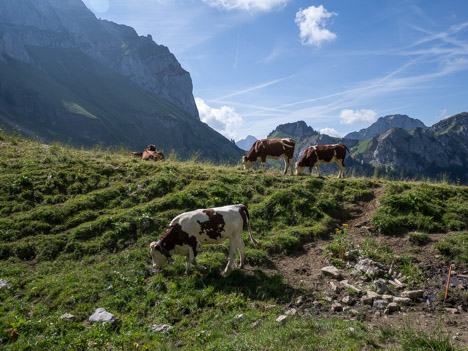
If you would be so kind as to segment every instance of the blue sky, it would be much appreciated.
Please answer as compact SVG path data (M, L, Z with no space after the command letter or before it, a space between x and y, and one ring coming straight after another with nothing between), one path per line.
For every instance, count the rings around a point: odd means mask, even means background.
M429 126L446 117L468 110L468 0L346 0L340 1L262 0L84 0L85 4L100 18L131 26L141 35L151 34L156 43L166 45L192 77L195 96L201 119L227 137L238 140L250 134L262 139L279 124L303 120L315 129L331 135L341 136L368 126L379 117L397 113L420 119Z

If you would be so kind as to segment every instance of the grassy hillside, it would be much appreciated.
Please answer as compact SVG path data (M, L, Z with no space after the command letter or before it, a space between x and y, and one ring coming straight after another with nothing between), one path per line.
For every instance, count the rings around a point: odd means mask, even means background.
M390 182L378 179L354 178L343 179L287 176L274 172L245 172L240 167L216 166L194 160L182 162L172 157L161 163L144 162L134 158L125 150L111 152L99 149L84 151L60 144L46 145L0 132L0 279L11 281L11 287L0 289L0 348L7 350L85 350L89 349L182 350L339 350L383 349L389 347L408 350L416 343L447 346L446 350L454 350L449 337L439 334L418 334L410 328L399 330L369 330L364 322L338 316L292 316L284 326L274 321L297 296L318 297L320 292L305 287L289 285L284 276L269 272L272 257L292 257L305 242L332 239L335 232L365 205L375 200L375 189L386 189L380 207L370 222L374 230L393 235L415 230L425 233L468 230L468 188L441 184ZM242 202L249 207L254 235L263 245L259 248L253 247L244 232L247 261L251 268L246 270L234 270L224 277L219 274L227 260L228 244L206 246L198 261L209 268L209 272L185 274L185 260L179 256L159 274L152 273L148 243L160 237L173 217L183 211ZM87 319L97 307L104 307L122 320L118 326L90 324ZM441 250L447 256L466 257L466 252L456 251L448 240ZM169 324L175 328L166 333L152 332L149 327L153 324ZM77 319L69 321L59 318L66 312L74 314ZM407 262L396 260L396 266L404 266Z

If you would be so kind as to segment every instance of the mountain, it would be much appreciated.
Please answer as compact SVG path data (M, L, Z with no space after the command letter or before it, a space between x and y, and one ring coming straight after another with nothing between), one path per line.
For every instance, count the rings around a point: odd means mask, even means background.
M358 132L353 132L348 134L343 138L350 139L363 140L368 139L383 133L390 129L395 127L400 128L404 130L411 130L415 128L420 128L425 129L427 128L422 121L408 117L409 116L397 114L395 115L388 115L380 118L368 128L362 129Z
M468 113L464 112L439 122L427 129L418 128L408 131L398 128L393 128L378 136L360 143L355 150L361 162L370 164L396 172L403 170L408 174L429 176L433 177L444 173L454 180L459 180L464 183L468 181Z
M254 142L258 139L251 135L249 135L244 139L242 139L236 142L236 145L241 149L247 151L249 151Z
M347 174L371 176L376 173L393 178L407 177L412 178L431 178L446 179L464 184L468 183L468 113L464 112L443 120L430 127L422 128L418 127L407 130L397 127L393 127L373 137L363 140L344 138L338 138L320 134L304 135L303 130L314 130L310 127L304 128L303 121L279 126L268 137L285 136L291 137L296 140L295 159L299 158L310 145L344 143L356 158L346 157ZM383 117L379 119L381 126L386 120L413 121L418 121L403 115L393 115L402 117L391 118ZM325 172L335 172L337 167L323 166ZM298 125L302 127L294 130L293 125ZM405 127L412 126L406 122Z
M291 137L296 139L316 135L320 134L309 126L303 121L297 121L299 122L288 123L280 125L266 137L271 138L282 138Z
M244 153L232 143L200 120L193 96L191 78L166 47L156 44L150 36L138 36L132 28L99 19L79 0L1 0L0 8L0 122L23 133L48 141L58 140L78 145L91 146L97 143L108 145L121 145L139 150L151 143L156 144L157 148L168 153L174 150L183 159L195 154L214 161L236 160Z

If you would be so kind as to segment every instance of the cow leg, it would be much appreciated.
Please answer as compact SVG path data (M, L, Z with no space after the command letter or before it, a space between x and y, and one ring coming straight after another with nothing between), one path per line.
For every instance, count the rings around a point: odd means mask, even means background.
M195 255L192 248L189 248L189 255L187 258L187 265L190 266L190 265L189 261L194 264L196 268L200 271L205 271L206 269L207 268L199 264L196 260Z
M240 258L240 263L239 268L243 269L245 261L245 245L241 237L239 237L238 241L237 248L239 252Z
M191 249L189 252L189 255L186 256L186 274L189 274L191 270L191 261L190 257Z
M344 171L345 169L344 162L340 160L341 161L337 161L337 163L339 167L338 179L339 178L344 178Z
M318 177L321 177L319 165L318 163L315 167L316 167L318 173Z
M287 158L288 157L284 157L285 165L284 173L282 174L286 174L289 167L289 162Z
M236 240L232 238L230 240L229 259L224 271L223 270L223 275L227 274L228 271L231 270L233 263L234 263L237 246L237 240Z

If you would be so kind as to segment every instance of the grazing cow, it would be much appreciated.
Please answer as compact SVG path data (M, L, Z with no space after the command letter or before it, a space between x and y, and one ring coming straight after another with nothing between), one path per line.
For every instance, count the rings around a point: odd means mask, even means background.
M265 168L265 163L267 158L271 158L276 160L280 158L284 158L286 165L285 164L284 174L286 174L289 167L292 176L293 172L293 167L294 161L293 157L295 144L295 140L288 138L284 138L282 139L263 139L255 141L247 155L242 157L242 160L244 169L250 169L254 161L255 162L261 162L264 170Z
M256 244L259 244L252 235L251 231L249 214L246 206L239 204L207 209L200 209L183 213L173 219L165 233L159 241L150 243L150 252L154 268L159 269L167 260L172 261L171 254L177 254L186 256L187 273L190 269L191 262L200 270L206 269L196 261L196 256L201 246L207 244L213 244L220 243L227 239L230 239L230 245L229 260L223 274L227 273L231 268L234 262L237 249L240 255L240 268L243 267L245 257L244 250L244 243L241 237L244 225L247 224L251 240Z
M344 173L345 167L344 160L346 155L346 151L350 152L346 145L342 144L335 144L331 145L323 145L311 146L307 148L298 162L296 162L296 174L299 174L303 172L305 168L309 167L311 175L312 173L312 168L316 166L319 178L320 174L319 164L323 163L328 164L334 162L338 163L339 169L338 178L344 178ZM352 154L351 157L355 157Z
M156 151L155 145L154 144L150 144L145 148L143 152L132 152L133 155L137 157L141 157L142 160L152 160L157 161L162 160L164 162L165 158L162 152Z

